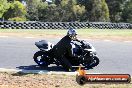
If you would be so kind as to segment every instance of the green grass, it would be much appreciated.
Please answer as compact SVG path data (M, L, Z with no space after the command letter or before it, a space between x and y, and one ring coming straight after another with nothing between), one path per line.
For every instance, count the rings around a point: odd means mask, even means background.
M99 29L90 29L92 30L89 29L87 30L82 30L84 31L80 30L79 31L81 35L98 35L111 36L132 36L132 30L116 30L118 29L114 30L106 29L108 30L104 29L105 30Z
M132 29L114 29L116 30L112 29L103 29L105 30L101 29L78 29L77 32L79 36L86 37L96 37L94 36L99 37L101 36L106 37L111 37L115 36L122 37L132 37ZM40 30L34 29L36 30L32 30L26 29L28 30L18 29L0 29L0 33L13 33L20 34L39 35L37 36L41 35L39 36L46 35L59 35L61 36L66 35L67 31L68 30L52 30L46 29Z

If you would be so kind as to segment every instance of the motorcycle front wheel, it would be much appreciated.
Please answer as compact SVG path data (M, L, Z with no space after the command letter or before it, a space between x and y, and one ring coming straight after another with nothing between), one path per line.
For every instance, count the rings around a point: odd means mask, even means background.
M83 64L84 67L85 65L85 69L90 69L88 68L94 67L98 65L100 61L98 57L96 56L95 55L89 63L89 61L85 61Z
M96 56L94 56L93 59L92 64L89 66L94 67L98 65L100 61L98 57Z
M34 61L40 66L43 67L45 67L49 65L49 58L46 52L39 51L35 53L33 57Z

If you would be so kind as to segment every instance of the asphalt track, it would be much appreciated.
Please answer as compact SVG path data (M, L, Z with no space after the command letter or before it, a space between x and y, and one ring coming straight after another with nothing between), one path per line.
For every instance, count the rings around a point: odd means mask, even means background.
M18 69L25 70L37 70L54 71L62 71L63 73L63 69L61 67L57 67L54 65L52 65L47 68L41 68L36 65L32 58L34 53L39 50L34 44L35 41L38 41L42 39L42 38L38 38L24 37L16 37L0 36L0 68ZM88 73L119 73L127 73L132 75L132 41L124 41L120 42L118 41L100 40L92 40L88 39L87 41L93 44L94 47L96 48L98 56L100 57L100 64L96 67L92 69L87 70ZM60 40L59 39L52 39L45 39L47 40L53 43L56 43ZM43 38L44 39L46 38Z

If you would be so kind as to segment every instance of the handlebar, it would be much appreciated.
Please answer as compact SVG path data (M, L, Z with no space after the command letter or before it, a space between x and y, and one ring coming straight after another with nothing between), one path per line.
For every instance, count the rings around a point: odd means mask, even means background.
M77 40L73 40L78 42L82 44L80 45L79 45L75 43L73 43L81 49L85 46L84 42L83 41L85 40L81 40L75 39Z
M84 45L83 41L85 40L81 40L75 39L77 40L73 40L79 42L82 44L83 43Z

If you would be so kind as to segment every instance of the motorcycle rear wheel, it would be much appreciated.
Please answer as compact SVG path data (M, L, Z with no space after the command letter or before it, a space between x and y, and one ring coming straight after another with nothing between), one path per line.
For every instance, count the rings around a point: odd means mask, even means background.
M46 52L39 51L35 53L33 57L34 61L40 66L43 67L47 67L49 64L48 58L49 60L49 58L47 54L46 53Z

